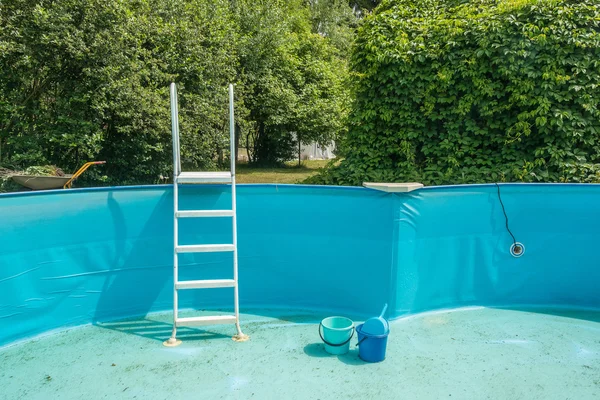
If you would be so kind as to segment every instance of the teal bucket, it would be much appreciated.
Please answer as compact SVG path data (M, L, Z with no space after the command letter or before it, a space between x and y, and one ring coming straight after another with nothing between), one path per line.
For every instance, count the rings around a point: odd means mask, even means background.
M354 324L352 320L344 317L335 316L323 319L319 326L319 334L324 343L325 350L332 355L341 355L347 353L349 350L349 344L354 334Z

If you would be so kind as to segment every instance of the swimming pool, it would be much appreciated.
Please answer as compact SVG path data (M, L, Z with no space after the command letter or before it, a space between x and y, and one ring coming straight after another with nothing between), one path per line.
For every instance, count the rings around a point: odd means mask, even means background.
M144 393L153 363L171 366L163 371L165 388L181 387L193 393L207 383L197 376L214 372L203 360L210 355L213 364L227 361L237 376L212 379L214 397L286 394L286 388L305 388L295 398L341 398L346 388L360 394L366 387L387 388L374 398L407 392L434 399L442 396L508 398L534 392L545 398L569 393L591 398L600 392L600 270L597 255L600 185L500 184L511 232L527 248L523 257L513 257L509 251L512 241L494 184L425 188L406 194L392 194L361 188L266 185L238 185L238 227L241 307L251 340L243 344L220 339L236 332L229 326L185 331L203 340L184 340L183 350L162 348L161 341L167 338L172 300L172 187L160 186L91 189L0 195L0 342L3 365L0 382L9 396L20 396L26 388L42 397L57 389L64 397L77 397L91 390L86 377L102 383L93 392L127 397ZM353 352L347 359L329 358L320 353L316 328L319 318L338 313L359 320L376 314L386 302L393 320L388 358L381 364L363 365ZM197 279L227 278L231 271L231 254L181 254L181 276ZM180 240L185 243L225 243L230 234L230 222L207 219L180 221ZM181 208L226 208L229 197L222 186L182 186ZM180 308L225 309L231 304L231 288L181 294ZM109 361L106 376L98 371L99 347L140 367L117 374ZM39 334L87 324L93 325L36 339ZM55 370L59 358L69 355L74 362ZM501 380L484 385L486 373L501 376ZM116 393L118 380L128 380L127 391ZM34 377L19 369L26 365L40 372ZM320 382L321 390L307 385L307 377ZM523 381L525 371L530 371L530 385ZM155 359L158 350L165 360ZM36 354L31 361L23 354ZM150 392L161 398L160 390Z

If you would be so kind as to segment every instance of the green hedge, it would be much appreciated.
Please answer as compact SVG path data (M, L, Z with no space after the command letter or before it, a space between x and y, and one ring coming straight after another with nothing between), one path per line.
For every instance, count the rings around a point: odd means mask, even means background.
M494 181L598 182L600 174L600 6L597 0L570 1L550 0L459 1L455 0L397 0L384 2L359 30L352 61L356 84L350 131L341 146L344 159L338 167L333 166L313 181L318 183L359 184L364 181L419 181L429 184L489 182Z

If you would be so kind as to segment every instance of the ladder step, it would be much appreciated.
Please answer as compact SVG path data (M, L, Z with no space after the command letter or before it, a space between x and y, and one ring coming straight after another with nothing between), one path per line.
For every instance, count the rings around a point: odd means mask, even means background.
M234 244L209 244L207 245L190 245L176 246L174 250L178 253L190 253L211 252L228 252L236 250Z
M232 183L232 176L230 172L226 171L227 172L182 172L178 175L177 179L177 183L199 184L200 183Z
M196 217L233 217L233 210L186 210L184 211L178 211L175 213L177 218Z
M218 279L214 280L202 280L184 281L180 281L175 284L176 289L193 289L216 288L221 288L234 287L236 283L234 279Z
M211 325L222 324L237 323L235 315L223 315L221 316L204 316L198 317L178 318L174 321L177 327L184 326L196 326Z

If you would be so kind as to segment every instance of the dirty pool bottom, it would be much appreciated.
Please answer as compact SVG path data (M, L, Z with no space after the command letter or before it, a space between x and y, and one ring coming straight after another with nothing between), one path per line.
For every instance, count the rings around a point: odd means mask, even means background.
M182 346L174 348L163 347L162 342L170 333L170 314L155 314L143 319L135 319L72 329L0 349L0 399L59 399L103 398L173 399L177 398L302 399L441 399L593 399L600 398L600 312L553 310L522 311L499 309L475 308L424 314L392 322L386 361L376 364L366 364L360 360L353 339L350 353L343 356L331 356L325 353L317 333L317 324L322 315L298 314L273 318L251 315L242 315L244 331L251 336L250 342L236 343L229 339L235 328L228 326L211 328L211 332L181 329Z

